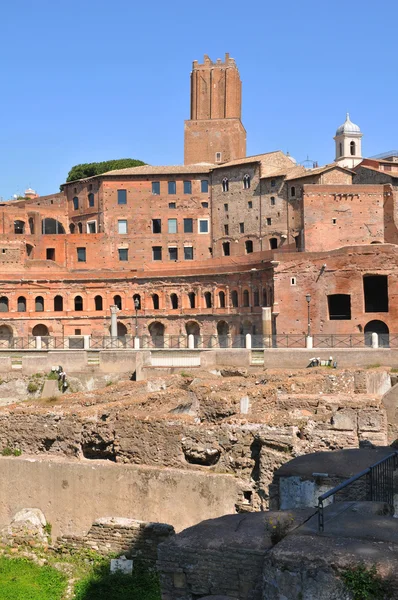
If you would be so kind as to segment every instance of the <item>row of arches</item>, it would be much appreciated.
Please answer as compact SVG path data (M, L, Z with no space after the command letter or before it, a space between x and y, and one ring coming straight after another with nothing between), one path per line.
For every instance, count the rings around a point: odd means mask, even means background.
M41 221L41 234L48 234L52 235L57 234L65 234L65 229L62 223L56 219L52 218L43 218ZM18 235L28 233L34 236L35 232L35 221L31 216L28 220L29 231L26 231L26 222L18 219L13 222L14 233Z

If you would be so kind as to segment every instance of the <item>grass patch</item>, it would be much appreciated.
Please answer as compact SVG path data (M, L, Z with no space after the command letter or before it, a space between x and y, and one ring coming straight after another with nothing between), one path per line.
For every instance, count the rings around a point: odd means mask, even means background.
M60 600L63 598L67 583L66 576L54 569L48 566L41 567L31 561L24 559L11 559L0 556L0 600Z
M109 561L102 564L97 566L90 575L76 584L75 591L75 600L161 600L159 582L157 573L146 570L139 566L134 565L133 576L125 575L120 573L110 574L109 569Z
M373 369L381 367L381 364L377 363L373 364L371 364L366 366L367 369Z
M16 448L11 448L7 446L1 450L1 455L4 456L20 456L22 455L22 451L20 449Z
M398 368L391 368L390 373L398 373Z
M34 393L38 391L39 387L37 383L31 381L31 382L28 383L27 389L29 393Z

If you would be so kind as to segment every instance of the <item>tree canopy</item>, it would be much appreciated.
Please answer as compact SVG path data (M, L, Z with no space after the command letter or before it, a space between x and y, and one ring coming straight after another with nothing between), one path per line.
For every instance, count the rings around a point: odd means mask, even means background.
M108 171L139 166L146 164L142 161L125 157L124 159L120 159L98 162L79 164L72 167L69 172L66 181L69 182L101 174Z

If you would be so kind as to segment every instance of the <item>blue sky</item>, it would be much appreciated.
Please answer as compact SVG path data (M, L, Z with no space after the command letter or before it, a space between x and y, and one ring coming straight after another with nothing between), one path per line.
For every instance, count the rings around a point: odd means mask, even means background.
M73 164L126 157L138 158L152 164L178 164L183 162L183 122L189 115L189 76L193 59L202 60L205 53L215 60L228 52L236 59L243 83L243 122L247 131L247 152L253 154L279 149L290 152L299 162L308 156L322 164L334 160L334 130L344 121L346 110L363 131L363 154L369 156L398 147L396 25L398 18L398 3L394 0L385 0L380 6L368 0L305 1L289 0L248 2L203 0L199 3L178 0L143 2L128 0L16 0L2 3L0 15L0 196L6 199L32 185L41 195L56 192Z

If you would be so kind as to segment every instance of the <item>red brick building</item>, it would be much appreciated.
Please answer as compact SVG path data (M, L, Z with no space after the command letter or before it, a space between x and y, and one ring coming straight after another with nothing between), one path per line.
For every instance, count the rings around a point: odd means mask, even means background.
M185 122L185 164L181 166L143 166L119 170L62 185L62 192L53 195L6 202L0 206L0 337L17 336L110 335L110 306L118 306L118 335L136 335L135 302L138 298L138 334L155 336L164 334L217 336L251 333L305 333L307 325L306 294L311 293L311 319L313 331L320 333L349 333L378 330L398 331L395 297L398 293L396 252L398 171L393 156L379 162L358 156L361 130L348 119L338 130L338 159L322 168L306 169L280 150L246 158L246 134L241 121L241 82L235 61L226 55L225 61L194 63L191 78L191 119ZM343 166L351 150L353 170Z

